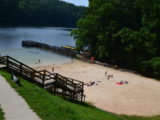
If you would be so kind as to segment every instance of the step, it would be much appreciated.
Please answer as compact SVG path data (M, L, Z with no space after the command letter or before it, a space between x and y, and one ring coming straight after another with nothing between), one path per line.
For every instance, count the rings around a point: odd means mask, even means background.
M7 65L0 64L0 69L3 68L7 67L5 66Z

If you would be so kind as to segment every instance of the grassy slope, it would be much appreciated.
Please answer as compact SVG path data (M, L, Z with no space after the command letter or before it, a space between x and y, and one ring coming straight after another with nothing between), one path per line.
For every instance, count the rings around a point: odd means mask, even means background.
M4 112L3 114L1 107L0 109L0 120L4 120Z
M145 118L130 116L117 116L113 114L105 112L95 108L88 105L84 105L76 104L69 102L66 101L60 98L50 94L37 86L28 82L25 80L21 79L22 87L19 87L14 83L10 80L10 74L9 74L4 71L0 71L0 72L7 80L10 83L12 87L16 89L18 93L22 96L33 110L44 120L160 120L160 116L153 117L149 118Z
M129 116L123 116L122 118L125 120L160 120L160 116L147 117L143 117Z
M12 87L16 89L16 90L26 101L33 110L44 120L122 120L122 119L117 117L117 116L100 110L90 106L71 103L64 100L49 93L35 85L26 81L26 80L21 79L21 84L24 86L20 87L16 85L16 84L11 81L11 75L3 71L0 71L0 72L7 80L11 85Z

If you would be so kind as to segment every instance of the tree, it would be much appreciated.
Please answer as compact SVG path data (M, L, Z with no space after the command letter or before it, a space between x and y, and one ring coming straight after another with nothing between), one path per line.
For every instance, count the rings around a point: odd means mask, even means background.
M90 4L85 15L78 23L78 29L74 30L73 34L77 42L77 48L80 50L87 46L91 49L91 54L95 56L98 60L109 62L121 64L133 67L141 71L145 62L150 61L155 57L160 57L159 49L160 51L160 28L159 30L160 22L160 13L159 15L160 7L160 0L126 0L90 0ZM153 69L152 72L154 75L154 71L159 69ZM156 64L159 68L160 64Z
M41 26L45 25L46 26L58 26L75 27L76 25L77 20L81 17L85 9L85 7L79 7L72 4L67 3L62 1L56 0L0 0L0 13L1 17L0 21L0 25L8 26L12 25L13 26L22 25Z

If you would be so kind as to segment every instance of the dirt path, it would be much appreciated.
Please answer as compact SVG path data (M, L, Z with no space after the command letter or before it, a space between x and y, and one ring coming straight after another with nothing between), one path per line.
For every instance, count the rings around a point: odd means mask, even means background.
M40 120L40 119L29 107L23 98L17 94L15 90L12 88L10 86L5 79L1 76L0 77L0 101L1 109L2 107L4 114L5 112L5 120Z
M118 114L137 115L141 116L145 116L160 115L160 82L153 79L148 78L132 73L124 71L114 69L94 64L85 63L75 59L73 63L65 64L57 66L52 65L36 68L40 70L45 69L51 71L53 66L54 66L54 71L68 77L79 80L83 81L86 83L93 81L95 82L98 81L97 85L91 86L85 86L86 101L91 103L97 107L104 110L112 112ZM107 73L113 75L113 77L108 80L105 76L105 72L107 69ZM127 84L119 85L115 83L121 81L126 81L129 83Z

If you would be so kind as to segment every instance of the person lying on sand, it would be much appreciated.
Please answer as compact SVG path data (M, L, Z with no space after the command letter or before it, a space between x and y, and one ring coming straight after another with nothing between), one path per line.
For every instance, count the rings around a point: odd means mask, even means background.
M84 84L84 85L88 86L99 85L97 84L101 82L99 81L95 81L97 82L93 81L94 82L91 81L89 82Z
M126 81L119 81L121 82L116 82L116 84L121 85L128 84L130 82Z

